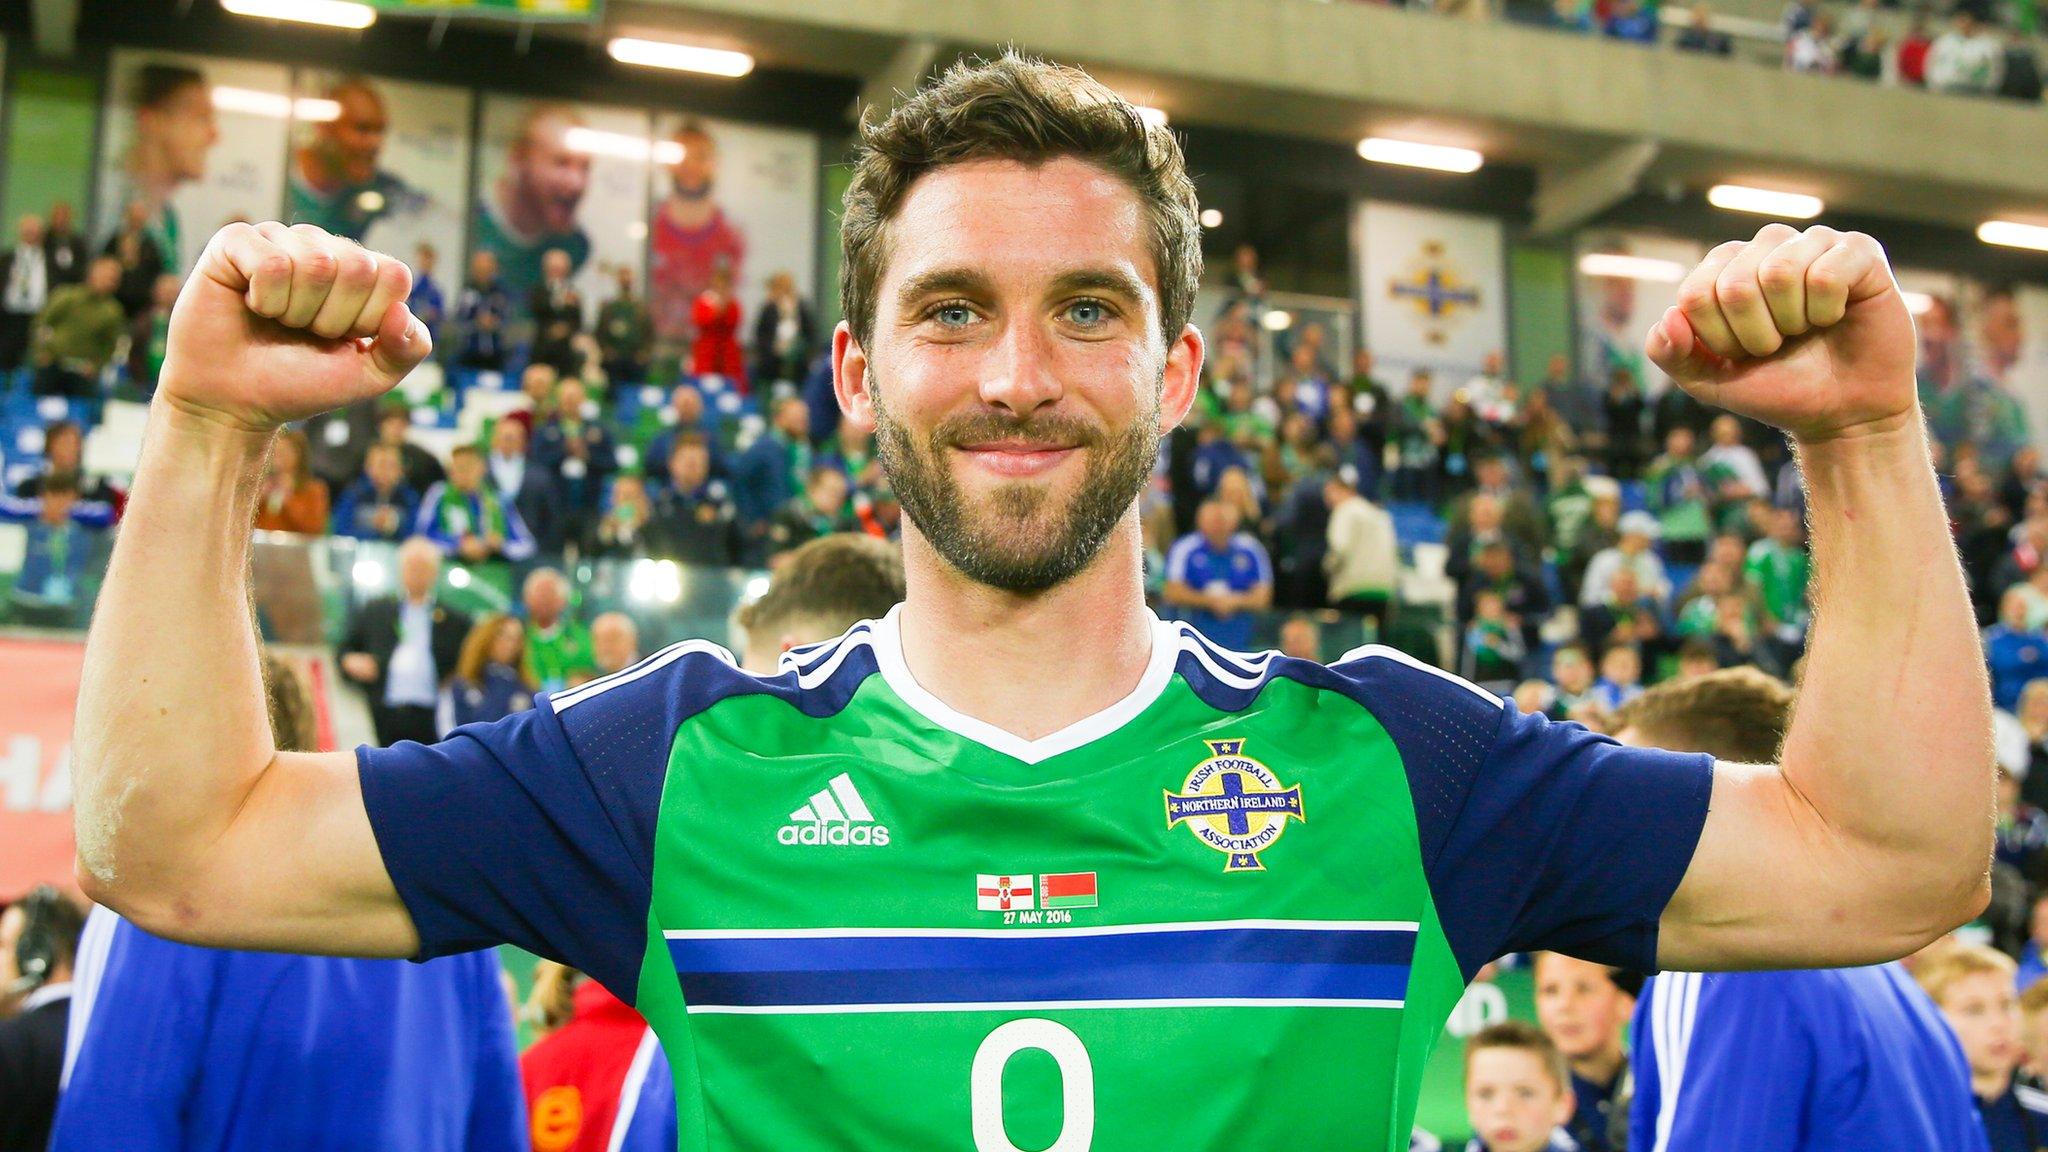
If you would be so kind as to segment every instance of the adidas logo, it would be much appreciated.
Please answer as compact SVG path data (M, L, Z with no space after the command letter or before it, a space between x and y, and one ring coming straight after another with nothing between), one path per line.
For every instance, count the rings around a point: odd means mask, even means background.
M860 846L886 846L890 841L889 828L878 823L847 774L841 773L832 778L827 787L813 794L806 803L790 814L790 821L777 832L777 840L784 844Z

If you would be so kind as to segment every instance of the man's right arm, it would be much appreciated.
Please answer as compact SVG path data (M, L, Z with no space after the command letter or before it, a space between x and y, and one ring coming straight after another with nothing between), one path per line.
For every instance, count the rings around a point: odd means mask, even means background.
M430 350L427 337L402 306L409 280L402 266L311 230L230 226L210 246L174 311L170 349L127 509L89 635L78 703L73 758L78 877L87 894L158 935L207 945L383 956L411 956L419 939L385 869L366 811L353 753L280 754L269 729L248 588L251 521L267 451L276 426L386 391Z

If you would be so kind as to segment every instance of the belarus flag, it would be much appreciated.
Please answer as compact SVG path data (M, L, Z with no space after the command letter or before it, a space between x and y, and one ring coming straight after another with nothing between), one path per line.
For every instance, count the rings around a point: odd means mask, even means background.
M1040 892L1041 906L1046 909L1096 907L1098 902L1096 872L1062 874L1042 874Z
M1035 906L1032 874L1006 875L977 874L977 909L984 911L1001 911L1032 910Z

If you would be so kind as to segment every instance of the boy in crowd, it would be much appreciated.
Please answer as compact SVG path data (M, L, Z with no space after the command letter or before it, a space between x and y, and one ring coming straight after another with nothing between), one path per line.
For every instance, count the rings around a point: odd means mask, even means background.
M2021 1045L2021 1014L2015 990L2015 964L2008 956L1984 945L1959 944L1916 966L1913 974L1950 1024L1967 1062L1970 1085L1991 1152L2034 1152L2048 1142L2048 1094L2018 1082L2016 1074L2026 1054Z
M1574 1097L1567 1087L1567 1065L1557 1046L1537 1026L1513 1020L1489 1026L1471 1037L1466 1046L1466 1097L1469 1123L1476 1134L1466 1147L1466 1152L1575 1152L1577 1146L1562 1127L1574 1114Z
M1535 1004L1541 1027L1565 1057L1575 1106L1567 1130L1583 1152L1616 1152L1627 1148L1627 1128L1631 1083L1623 1041L1643 980L1639 974L1546 951L1534 959Z

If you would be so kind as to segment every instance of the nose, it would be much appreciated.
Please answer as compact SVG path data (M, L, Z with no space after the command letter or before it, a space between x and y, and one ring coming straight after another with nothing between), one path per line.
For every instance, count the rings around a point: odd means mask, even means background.
M1057 402L1064 392L1052 362L1054 352L1052 338L1042 325L1029 319L1010 322L989 362L980 387L981 399L987 404L1022 418Z

